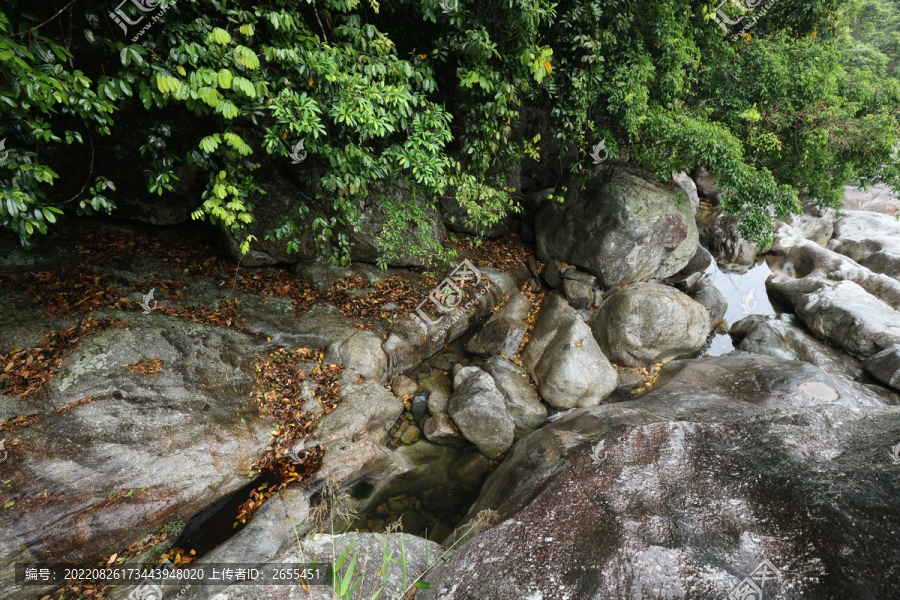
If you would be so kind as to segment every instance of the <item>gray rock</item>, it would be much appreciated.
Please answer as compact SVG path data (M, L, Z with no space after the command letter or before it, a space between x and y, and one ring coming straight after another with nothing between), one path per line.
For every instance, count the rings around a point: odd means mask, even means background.
M373 331L358 331L340 344L333 344L329 346L325 355L325 360L340 366L381 382L386 382L388 359L382 348L382 337Z
M410 411L414 420L417 420L425 414L428 406L428 394L423 392L415 395Z
M766 560L779 570L781 580L768 581L766 596L798 599L890 598L900 584L894 565L900 560L892 532L900 528L900 520L893 509L900 496L900 488L885 440L895 440L900 432L900 415L895 408L869 413L844 407L815 407L762 414L725 425L702 422L647 423L643 414L613 430L607 424L612 405L580 411L538 432L566 444L565 457L548 469L529 472L525 491L497 506L500 523L460 545L443 565L425 599L482 600L518 600L524 598L693 598L715 600L727 597ZM863 534L868 543L852 547L833 540L854 539ZM557 572L521 567L530 564L559 565ZM860 488L858 481L877 477L878 486ZM873 511L884 517L860 520ZM568 429L547 430L564 422ZM773 453L773 444L788 450Z
M573 183L564 203L550 202L543 205L536 219L537 252L539 259L545 262L554 259L576 265L591 272L605 289L638 281L661 280L681 270L695 253L698 239L694 217L687 201L678 208L673 192L635 172L620 168L603 168L581 188Z
M727 301L721 291L713 285L712 281L707 276L701 276L695 281L684 291L687 295L700 304L706 309L710 316L710 329L714 328L723 320L728 307Z
M541 397L553 407L562 409L598 405L615 389L616 383L615 371L596 343L589 328L575 310L570 307L557 293L546 296L537 317L531 339L522 354L522 363L535 378Z
M523 320L531 310L531 302L523 294L515 293L511 297L506 306L488 320L478 333L470 339L466 346L466 350L471 353L483 356L500 355L511 357L515 357L527 328Z
M835 225L833 216L826 216L818 217L810 215L791 215L785 223L793 229L795 236L809 240L823 247L827 246L833 235Z
M552 288L556 289L561 286L560 272L563 265L559 261L551 259L546 262L541 272L541 276L546 283Z
M834 242L829 248L847 256L867 268L895 279L900 279L900 224L895 217L882 214L860 211L848 211L835 223Z
M845 208L849 210L861 210L880 213L893 217L900 212L900 200L898 200L898 193L887 184L883 183L878 183L870 186L864 191L855 185L844 186L844 198Z
M713 205L717 205L722 194L722 190L718 185L716 178L712 175L709 172L705 167L702 166L697 168L693 174L692 179L695 183L699 197L705 199Z
M522 340L527 329L527 325L521 321L502 316L498 314L489 319L478 333L470 339L466 346L466 350L470 353L482 356L501 355L509 357L515 357Z
M710 315L704 307L676 289L659 284L643 283L631 285L617 291L598 309L592 325L593 334L601 350L616 364L630 367L647 366L697 351L702 347L709 331Z
M248 295L242 299L242 313L246 314L244 326L248 332L270 337L272 346L299 348L326 348L333 345L340 345L359 330L337 308L326 304L316 304L309 308L299 317L294 317L293 312L292 300L288 298L271 298Z
M430 442L435 444L455 446L463 446L467 444L466 438L453 426L448 415L444 413L437 413L425 421L423 429L426 439Z
M900 408L863 403L842 395L830 377L810 364L748 355L736 355L668 363L660 375L658 387L634 401L577 410L521 440L487 482L468 517L489 509L499 512L498 524L462 543L434 576L434 586L424 598L460 600L542 598L725 598L765 559L781 570L784 598L890 597L900 580L892 568L900 559L891 531L900 529L900 519L891 508L900 500L900 481L889 459L889 444L900 436ZM834 545L834 539L856 539L864 526L869 543L849 549ZM562 571L522 568L522 564L557 564ZM862 521L856 516L874 510L889 517ZM859 480L870 481L874 469L879 486L860 489ZM833 577L818 569L822 564L840 565ZM806 498L800 504L785 498Z
M592 275L572 269L566 270L562 277L562 286L564 295L571 306L577 309L587 309L592 305L594 296L594 291L597 286L597 279Z
M498 313L512 319L525 320L530 313L533 307L531 300L523 294L517 292L512 294L507 302Z
M673 172L672 177L674 183L680 187L687 197L690 206L693 213L696 214L699 206L698 190L695 183L686 172Z
M767 281L766 288L770 295L793 307L797 315L814 334L831 342L858 357L869 357L900 342L900 314L883 301L866 292L862 287L850 281L832 281L809 277L794 280L784 276L774 276Z
M7 444L8 455L1 467L13 484L5 487L5 502L13 502L0 515L0 527L7 533L0 542L0 555L7 564L53 559L65 562L84 562L87 553L103 548L127 546L162 526L174 513L192 514L247 484L246 471L267 446L273 420L261 417L251 396L254 386L252 338L244 333L157 314L108 312L133 324L130 329L113 328L82 341L59 370L43 398L20 399L0 395L0 419L41 410L39 423L14 431L17 445ZM162 370L155 377L128 371L122 366L139 362L143 357L163 359ZM93 396L92 401L59 413L65 405ZM8 579L2 594L13 593L12 581ZM28 598L39 592L40 588L29 588ZM85 526L84 515L90 515L90 526Z
M391 381L391 387L394 395L399 396L411 396L415 394L418 389L417 383L405 375L398 375Z
M751 265L755 262L757 254L761 251L757 244L744 239L739 234L739 218L735 215L725 213L723 209L719 207L707 208L701 207L697 214L697 225L700 238L713 255L719 262L743 265Z
M498 304L505 295L515 292L517 280L506 274L492 269L482 268L481 272L485 279L490 282L490 287L484 287L474 293L468 301L449 313L441 320L424 328L409 315L401 315L395 318L393 326L381 346L388 357L388 376L393 376L413 368L470 329L474 323L488 315Z
M807 332L797 318L790 315L776 317L757 315L751 315L739 321L732 326L729 333L737 341L736 348L747 352L781 359L808 362L835 376L847 376L857 379L864 377L866 371L860 361L824 342Z
M793 236L789 230L779 229L775 236L775 242L771 249L767 262L773 272L795 278L821 278L836 281L851 281L859 285L869 293L884 301L896 309L900 308L900 281L879 273L875 273L843 255L824 248L810 241Z
M697 249L694 255L685 267L677 273L664 281L668 285L673 285L678 282L683 281L692 275L699 273L703 274L713 261L713 257L708 250L702 246L698 245Z
M872 356L864 361L866 368L880 381L896 390L900 390L900 345L895 345Z
M506 412L513 421L515 428L514 439L518 440L527 435L542 424L547 417L547 412L536 391L532 388L526 372L523 368L499 356L493 356L482 365L482 369L493 377L495 384L506 400Z
M505 399L496 386L492 377L477 367L465 367L454 378L455 389L449 403L449 414L465 438L471 442L487 457L493 459L503 454L512 446L514 439L514 423L507 414Z
M433 414L439 414L447 411L449 404L449 394L445 391L441 389L437 389L429 392L428 403L429 411Z

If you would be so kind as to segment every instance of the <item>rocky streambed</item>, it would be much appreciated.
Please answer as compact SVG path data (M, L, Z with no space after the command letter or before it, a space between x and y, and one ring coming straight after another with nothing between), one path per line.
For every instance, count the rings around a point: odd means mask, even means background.
M360 558L363 597L384 585L382 596L449 600L583 598L894 598L900 582L896 534L900 526L900 224L887 216L849 210L841 218L813 211L780 224L770 248L758 248L740 239L732 222L714 207L698 203L690 177L665 185L630 169L605 169L562 203L540 202L518 224L524 239L534 239L534 255L519 242L491 242L480 252L463 252L477 275L458 282L456 310L415 312L439 281L461 271L453 264L432 275L417 269L334 268L319 264L235 272L232 265L194 257L173 238L129 244L136 231L105 246L76 228L29 254L3 239L0 341L3 433L7 457L0 465L3 599L61 597L60 585L26 586L14 581L14 563L134 561L163 556L192 565L328 562L349 546ZM232 584L164 587L182 599L333 598L331 588ZM73 586L65 596L127 598L136 586ZM387 550L406 560L378 569ZM430 589L409 588L420 574Z

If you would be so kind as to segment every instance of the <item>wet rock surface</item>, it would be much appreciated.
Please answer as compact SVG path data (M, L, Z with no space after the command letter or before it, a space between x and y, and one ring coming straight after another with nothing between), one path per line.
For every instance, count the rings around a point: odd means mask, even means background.
M173 515L195 512L247 483L246 473L267 445L271 420L260 417L250 394L253 389L251 337L226 328L200 325L175 318L129 314L118 315L135 325L130 329L113 328L86 341L72 354L43 399L20 400L1 396L3 420L36 410L43 413L40 421L18 436L20 440L0 469L16 483L12 496L16 509L0 513L0 522L7 533L0 542L0 555L10 570L16 561L84 561L104 548L126 546L156 528ZM162 367L156 376L128 371L124 366L141 362L146 357L162 359ZM69 409L63 407L89 397L89 402ZM2 578L12 581L10 572Z
M793 279L777 275L767 282L767 291L794 308L797 315L813 333L831 342L858 357L868 357L900 342L900 314L886 303L870 294L860 286L850 281L832 281L813 278Z
M900 437L900 409L882 405L874 395L860 400L842 392L840 383L810 364L746 355L671 362L664 369L655 387L635 401L578 410L518 442L506 461L489 479L470 515L489 508L499 512L500 523L462 545L436 574L437 584L425 597L447 599L550 597L555 598L725 598L766 559L779 570L778 592L784 598L888 597L900 580L897 551L891 532L900 526L896 504L900 498L900 475L891 461L888 446ZM557 569L522 569L521 565L558 565Z

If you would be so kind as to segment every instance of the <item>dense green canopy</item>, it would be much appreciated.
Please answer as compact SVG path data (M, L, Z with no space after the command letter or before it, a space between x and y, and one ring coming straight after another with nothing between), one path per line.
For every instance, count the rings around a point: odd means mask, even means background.
M12 0L0 17L0 137L7 142L0 170L0 224L18 233L24 245L63 210L81 213L113 210L117 193L117 160L141 167L149 193L174 194L177 164L195 165L207 180L195 218L209 218L236 232L253 221L253 207L262 197L254 175L268 154L287 158L298 140L317 163L318 197L297 204L295 217L271 234L289 240L297 227L312 228L326 253L339 260L348 258L346 230L358 219L359 203L376 181L405 184L403 195L382 199L390 218L381 240L386 253L416 249L439 253L436 241L404 235L407 224L420 224L441 196L456 198L477 221L493 223L514 206L507 187L507 168L527 155L538 158L552 140L519 126L528 111L546 112L563 151L577 145L583 164L573 164L575 174L590 168L586 153L601 139L614 157L624 139L632 159L667 179L672 172L705 165L727 191L722 205L741 216L744 234L760 241L770 237L770 218L798 209L798 193L836 207L845 183L885 181L900 187L900 166L891 153L900 138L900 95L896 6L876 0L862 6L867 19L850 36L848 27L860 7L838 0L779 0L740 5L730 0L720 5L682 0L460 1L456 0L379 3L350 0L240 2L233 0L124 1L54 0L40 3ZM81 174L73 197L62 197L52 185L62 169ZM737 25L720 27L717 9ZM870 13L887 13L882 31Z

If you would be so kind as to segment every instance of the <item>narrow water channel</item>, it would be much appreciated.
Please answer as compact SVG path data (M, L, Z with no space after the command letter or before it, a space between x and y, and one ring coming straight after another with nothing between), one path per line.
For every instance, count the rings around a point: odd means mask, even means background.
M744 270L737 270L717 264L713 259L705 272L713 284L724 296L728 304L724 318L729 326L752 314L771 315L777 314L766 293L765 282L772 272L764 260L760 258L755 264ZM728 334L720 333L715 336L706 353L711 356L726 354L734 349L731 338Z

